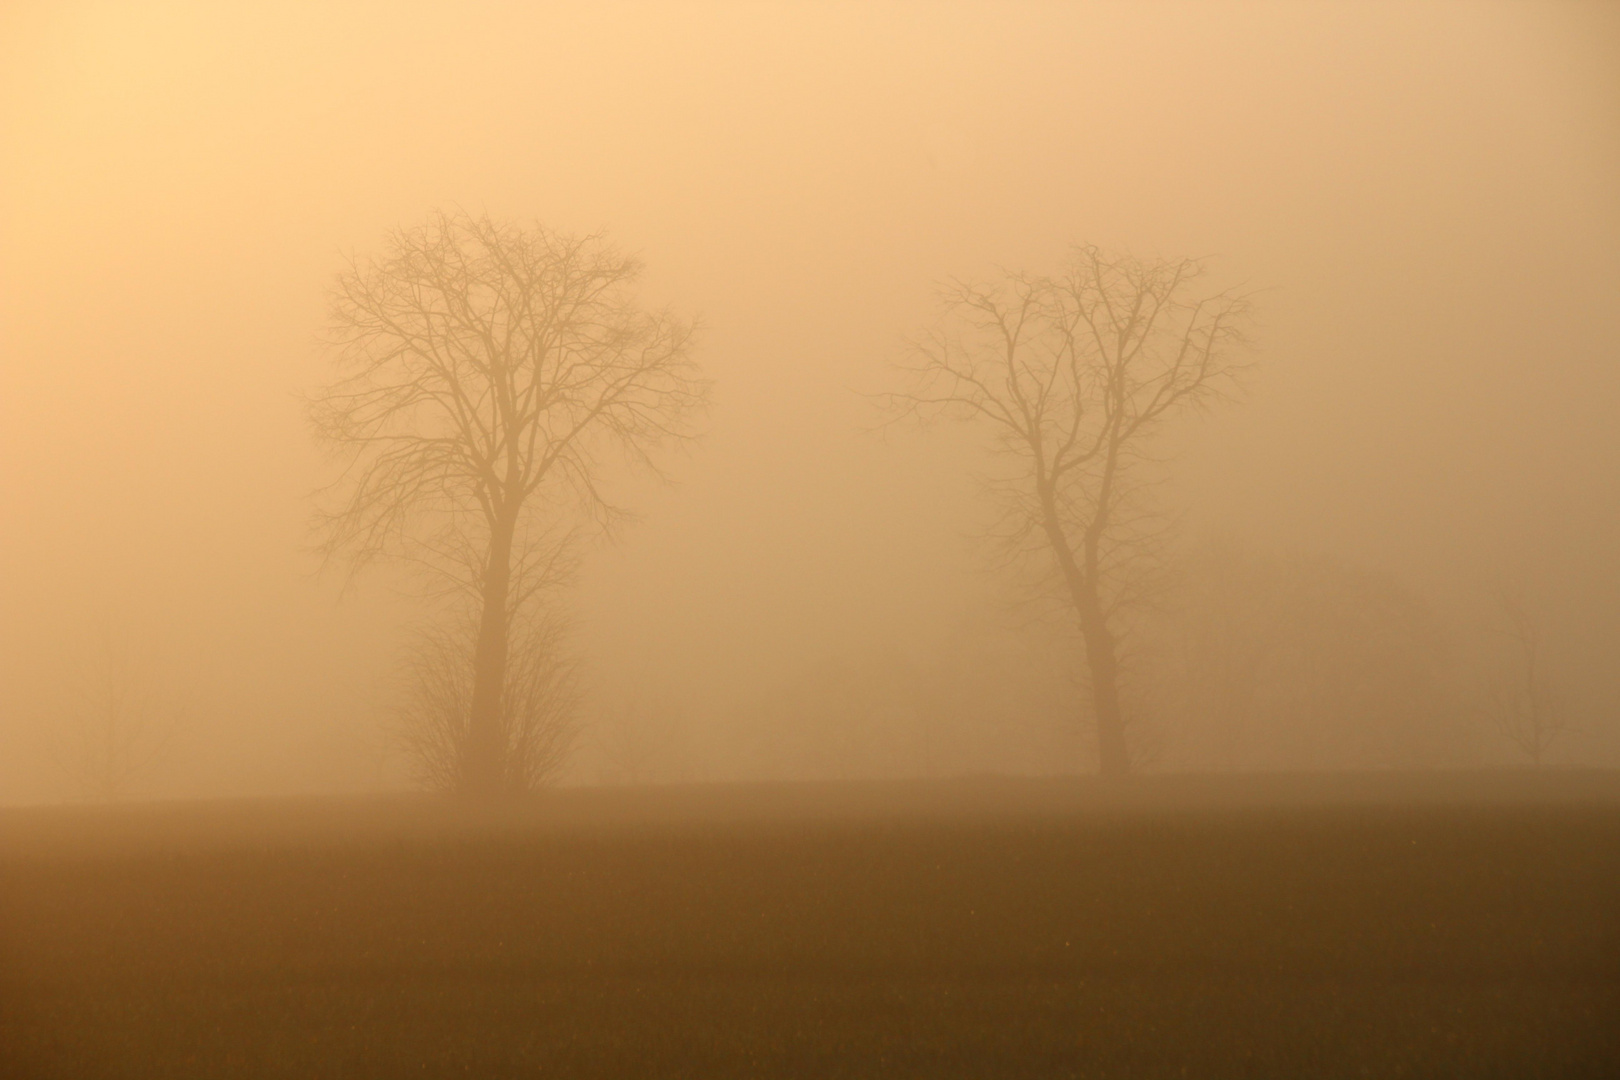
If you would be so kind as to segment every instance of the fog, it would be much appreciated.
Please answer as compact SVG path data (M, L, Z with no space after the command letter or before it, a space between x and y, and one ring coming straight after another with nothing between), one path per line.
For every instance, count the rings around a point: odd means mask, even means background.
M1278 674L1226 741L1164 704L1141 764L1164 770L1482 765L1521 761L1475 705L1494 660L1489 598L1509 587L1535 619L1570 722L1549 763L1620 764L1620 351L1620 13L1601 5L1004 4L739 5L19 4L0 14L0 802L54 801L86 794L71 760L76 710L110 662L137 673L154 733L126 793L149 797L376 790L405 786L410 772L388 734L403 647L428 608L387 566L352 578L314 554L312 496L338 472L312 440L302 398L334 377L323 338L335 275L439 209L607 236L645 261L638 297L700 321L692 355L714 386L699 440L660 459L670 481L615 468L603 481L637 519L589 546L565 602L582 677L582 741L560 778L567 783L1093 771L1072 632L987 552L986 441L969 425L888 424L878 404L910 342L936 321L939 282L1051 271L1081 241L1154 258L1208 257L1212 281L1253 294L1243 392L1165 429L1166 482L1154 490L1185 572L1153 618L1174 628L1272 613L1269 632L1327 642L1298 671L1350 656L1382 673L1433 652L1404 698L1371 691L1344 715L1323 713L1328 675ZM1369 611L1403 611L1361 634ZM1399 728L1376 746L1354 732Z

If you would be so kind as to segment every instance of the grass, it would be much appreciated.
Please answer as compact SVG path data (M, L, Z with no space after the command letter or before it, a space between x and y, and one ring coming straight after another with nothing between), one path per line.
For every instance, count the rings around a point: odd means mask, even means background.
M1166 778L1117 787L1045 780L567 792L521 807L479 811L418 798L7 811L0 815L0 1075L21 1077L764 1076L846 1077L1620 1076L1620 782L1605 774L1552 777Z

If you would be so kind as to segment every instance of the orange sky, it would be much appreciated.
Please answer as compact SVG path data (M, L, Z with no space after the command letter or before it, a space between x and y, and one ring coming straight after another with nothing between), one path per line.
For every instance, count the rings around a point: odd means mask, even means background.
M309 491L329 475L309 443L294 393L321 381L323 294L342 257L446 204L609 233L647 260L646 298L703 317L702 363L718 382L709 435L662 490L631 480L623 489L645 515L618 548L593 554L578 594L582 641L605 684L641 681L699 701L833 650L917 642L991 591L962 533L980 519L966 436L871 438L860 390L880 388L906 336L928 321L932 281L1005 267L1045 268L1075 239L1168 255L1215 254L1221 274L1265 288L1252 399L1183 432L1179 485L1189 529L1393 568L1443 593L1511 573L1547 595L1587 682L1620 700L1609 660L1620 641L1620 334L1620 15L1607 5L1375 4L13 4L0 18L0 802L54 795L46 732L70 661L94 627L146 641L195 691L187 792L350 786L369 782L377 694L407 606L374 583L341 602L305 552Z

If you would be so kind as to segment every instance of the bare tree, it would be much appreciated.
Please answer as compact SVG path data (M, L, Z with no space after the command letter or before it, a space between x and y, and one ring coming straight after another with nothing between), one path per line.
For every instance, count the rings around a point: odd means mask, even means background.
M347 555L354 570L383 555L404 559L473 598L478 611L465 735L455 742L457 789L487 795L508 786L510 743L502 736L513 625L551 579L545 569L558 549L554 530L570 504L608 527L624 513L605 499L599 483L610 452L651 468L654 448L690 437L688 420L703 405L707 389L689 355L691 323L637 306L631 290L641 266L596 236L571 237L536 224L527 228L459 214L438 213L421 227L393 232L381 257L352 264L336 281L329 336L344 376L309 399L316 437L349 462L334 507L318 515L326 556Z
M519 621L510 627L498 733L502 750L499 789L512 793L531 791L551 781L565 763L579 733L578 713L579 699L577 663L563 651L565 624L554 616ZM470 725L478 620L468 617L452 630L437 628L424 631L406 655L407 688L397 716L396 739L416 768L418 781L432 789L454 792L463 784L463 764Z
M1281 556L1217 542L1182 550L1176 589L1135 632L1153 666L1135 672L1178 729L1177 761L1197 767L1314 769L1344 767L1428 766L1465 760L1471 739L1451 678L1447 637L1422 596L1392 575L1320 557Z
M1568 730L1567 715L1560 695L1548 672L1541 626L1527 608L1521 595L1510 589L1500 589L1495 595L1496 629L1507 646L1498 663L1493 664L1487 685L1486 716L1493 729L1527 756L1536 767L1541 766L1552 747Z
M1197 292L1205 268L1199 260L1143 260L1086 245L1075 248L1062 273L1047 277L1011 273L990 284L952 283L942 292L942 317L904 366L911 385L888 400L900 415L944 415L986 424L1014 468L994 486L1008 510L1006 540L1012 550L1040 553L1055 572L1060 594L1081 635L1102 774L1123 774L1132 767L1121 690L1121 618L1141 597L1143 557L1160 531L1143 495L1154 437L1171 417L1232 387L1249 300L1232 292Z
M87 664L77 686L77 701L69 710L56 753L57 763L89 797L108 801L126 795L132 782L159 761L168 748L182 714L181 706L155 684L146 665L137 661L123 645L105 636L92 661Z

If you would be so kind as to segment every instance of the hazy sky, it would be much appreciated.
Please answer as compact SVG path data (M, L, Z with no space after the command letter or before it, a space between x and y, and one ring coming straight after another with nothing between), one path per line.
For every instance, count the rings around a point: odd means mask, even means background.
M645 298L703 318L700 361L717 381L708 437L673 468L677 486L620 488L645 515L618 547L593 553L576 596L581 642L601 680L675 686L687 697L790 670L816 654L921 640L990 589L962 533L982 517L961 435L873 437L864 400L930 313L934 280L1049 265L1079 239L1149 254L1214 256L1222 277L1264 288L1251 398L1182 433L1179 490L1189 529L1391 568L1441 592L1511 575L1544 595L1587 679L1613 681L1620 617L1620 10L1608 5L1502 4L108 4L11 2L0 9L0 802L61 791L47 735L68 669L98 633L118 635L149 651L192 700L183 791L243 791L370 783L379 688L410 605L368 586L342 600L308 555L308 493L331 474L310 444L295 393L327 378L317 345L327 289L345 254L372 251L385 232L447 205L610 235L646 259Z

